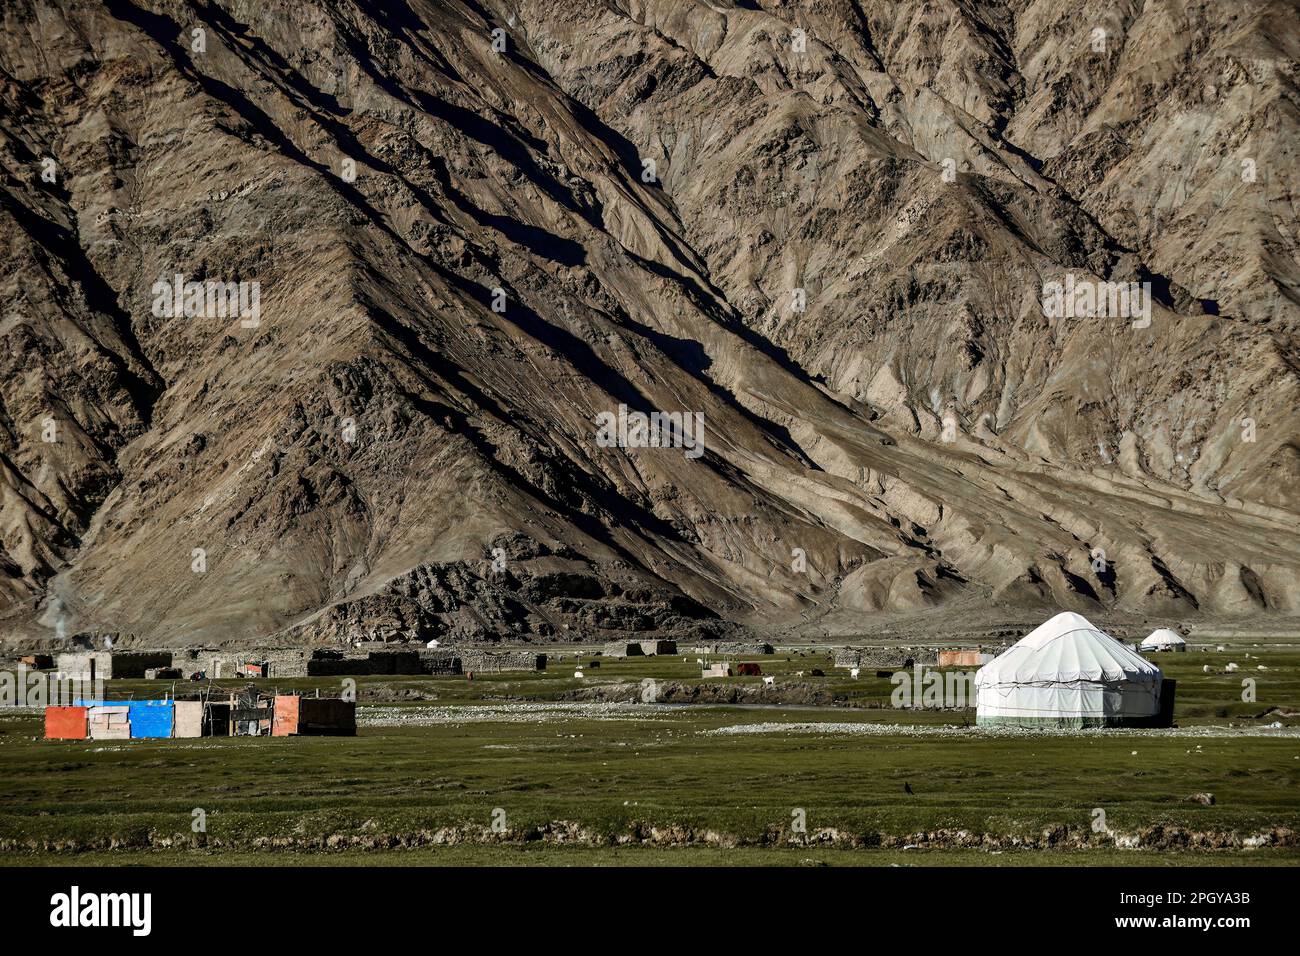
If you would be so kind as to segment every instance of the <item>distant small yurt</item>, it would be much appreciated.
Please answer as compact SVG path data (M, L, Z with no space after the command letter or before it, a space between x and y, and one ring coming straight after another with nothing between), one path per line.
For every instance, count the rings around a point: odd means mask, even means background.
M1094 627L1082 615L1066 612L1051 618L977 672L977 724L1035 728L1049 727L1068 728L1150 725L1160 718L1161 670L1124 644Z
M1154 631L1140 643L1139 650L1146 652L1184 652L1188 649L1185 640L1175 632L1165 627Z

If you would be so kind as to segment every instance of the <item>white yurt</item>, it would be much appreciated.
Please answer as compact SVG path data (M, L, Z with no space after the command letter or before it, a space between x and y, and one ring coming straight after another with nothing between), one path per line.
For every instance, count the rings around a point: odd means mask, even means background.
M1074 728L1150 724L1160 713L1161 670L1129 647L1101 631L1079 614L1066 612L1050 619L976 672L977 725Z
M1188 649L1185 640L1174 631L1166 628L1161 628L1154 631L1140 643L1139 650L1146 652L1184 652Z

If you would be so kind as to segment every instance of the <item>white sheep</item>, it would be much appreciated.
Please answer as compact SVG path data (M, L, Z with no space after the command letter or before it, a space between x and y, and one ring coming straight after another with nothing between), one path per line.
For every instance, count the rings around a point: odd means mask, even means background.
M1238 664L1231 662L1226 665L1225 671L1229 673L1236 672L1238 669Z
M582 670L575 670L574 677L578 679L583 679L584 675Z
M763 682L765 686L774 686L774 677L770 676L763 676Z
M855 668L850 669L850 677L853 679L857 679L860 673L860 669L855 667Z
M1208 665L1203 665L1203 673L1207 674L1211 673L1211 667Z

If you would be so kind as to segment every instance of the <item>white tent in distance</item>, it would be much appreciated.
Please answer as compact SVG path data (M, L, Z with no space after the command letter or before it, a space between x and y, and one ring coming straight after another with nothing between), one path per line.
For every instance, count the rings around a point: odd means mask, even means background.
M1034 728L1076 728L1131 726L1167 726L1172 719L1173 681L1165 681L1161 669L1121 642L1093 626L1085 617L1068 611L1050 619L979 670L975 678L977 694L977 725Z
M1166 628L1161 628L1154 631L1138 645L1141 652L1185 652L1187 648L1186 641L1173 630Z

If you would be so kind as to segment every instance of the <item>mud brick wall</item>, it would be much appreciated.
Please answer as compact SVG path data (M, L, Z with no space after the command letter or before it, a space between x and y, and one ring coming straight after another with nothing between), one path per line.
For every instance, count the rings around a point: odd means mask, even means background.
M505 671L536 671L545 669L547 659L546 655L528 651L508 651L492 652L476 649L467 649L458 651L461 661L462 669L467 672L486 673L497 673Z
M971 650L967 649L949 649L937 651L937 666L942 667L964 666L969 667L978 667L985 663L985 658L992 656L984 654L980 649Z
M308 676L354 676L371 674L371 662L368 658L354 657L322 657L310 659L307 663Z
M85 680L102 679L143 678L147 669L172 666L173 656L171 651L136 652L120 651L97 651L80 653L64 653L57 655L56 670L67 678Z
M399 675L410 675L422 673L420 654L416 650L402 651L372 651L368 653L368 660L370 667L369 673L374 674Z
M773 645L765 643L725 642L716 642L692 647L691 652L698 654L702 653L735 656L754 656L769 655L774 653Z

